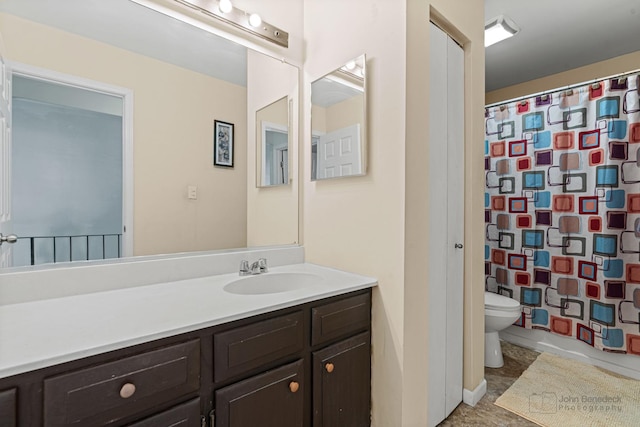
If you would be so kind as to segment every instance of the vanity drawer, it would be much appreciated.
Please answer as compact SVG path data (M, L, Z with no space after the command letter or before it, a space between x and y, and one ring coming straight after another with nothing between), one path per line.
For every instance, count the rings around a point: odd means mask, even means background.
M200 406L200 402L199 397L190 401L148 418L130 425L127 427L162 427L166 426L173 427L201 427Z
M16 406L16 396L17 392L15 388L7 390L0 391L0 427L14 427L17 425Z
M370 323L371 311L370 293L351 297L335 302L312 308L311 314L312 322L312 332L311 337L312 345L318 345L340 337L346 336L352 333L369 328Z
M304 348L303 314L300 310L293 313L254 323L246 326L215 334L214 339L214 377L216 383L292 354L299 352Z
M111 362L46 379L44 383L44 427L79 425L102 425L109 424L160 404L199 390L200 382L200 340L193 340L187 342L161 348Z

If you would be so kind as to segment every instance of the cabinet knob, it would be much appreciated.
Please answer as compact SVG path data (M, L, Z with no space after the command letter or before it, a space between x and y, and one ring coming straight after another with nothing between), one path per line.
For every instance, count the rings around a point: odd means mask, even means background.
M334 369L334 365L332 363L328 363L325 365L325 369L328 373L332 373Z
M289 383L289 388L292 393L296 393L299 389L299 383L294 381L293 381Z
M120 396L124 399L130 398L134 393L135 393L136 389L135 385L131 383L127 383L122 386L122 387L120 391Z

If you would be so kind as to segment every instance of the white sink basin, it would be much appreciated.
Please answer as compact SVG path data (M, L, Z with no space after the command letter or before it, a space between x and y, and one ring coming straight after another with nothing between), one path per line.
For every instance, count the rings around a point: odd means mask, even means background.
M287 292L320 285L324 280L321 276L309 273L299 273L295 272L287 273L265 273L258 275L242 277L229 283L223 287L224 291L235 294L248 295L252 295L269 294Z

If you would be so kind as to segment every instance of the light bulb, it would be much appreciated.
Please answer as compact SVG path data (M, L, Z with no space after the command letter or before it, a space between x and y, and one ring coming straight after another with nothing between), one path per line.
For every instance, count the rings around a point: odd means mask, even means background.
M348 62L345 65L348 70L354 70L356 66L356 65L355 61L352 60Z
M219 3L219 10L223 13L228 13L232 11L233 10L233 6L230 0L220 0Z
M261 25L262 21L261 17L257 14L256 13L252 13L249 17L249 24L254 27L257 27Z

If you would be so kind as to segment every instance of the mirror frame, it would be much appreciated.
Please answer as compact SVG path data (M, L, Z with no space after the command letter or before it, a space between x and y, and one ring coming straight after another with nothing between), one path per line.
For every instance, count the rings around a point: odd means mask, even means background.
M312 157L314 137L320 136L314 131L313 122L313 84L327 78L332 75L338 73L342 74L340 80L345 80L349 83L348 79L357 80L362 79L362 94L363 98L362 113L362 124L359 130L360 142L360 152L359 159L361 168L361 172L347 175L322 178L313 177L313 158L310 159L310 166L309 178L311 182L322 181L333 179L337 179L366 176L368 164L368 134L367 129L368 125L367 90L366 54L364 53L354 58L343 65L320 77L311 82L311 95L310 112L311 116L310 137L311 148L310 153ZM350 71L354 67L363 76L361 77L357 74ZM342 84L349 87L355 84ZM354 63L354 66L349 65Z

